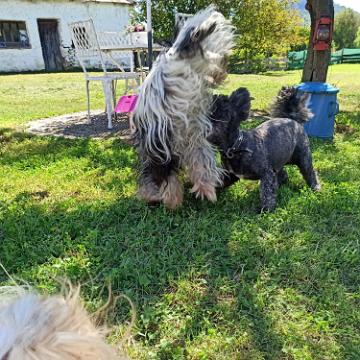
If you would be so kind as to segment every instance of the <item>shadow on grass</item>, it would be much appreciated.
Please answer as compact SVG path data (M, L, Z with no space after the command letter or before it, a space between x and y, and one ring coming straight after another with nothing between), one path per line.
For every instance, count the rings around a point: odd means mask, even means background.
M359 137L360 129L360 112L355 112L341 111L338 115L336 119L336 123L335 132L342 135L346 141L349 141Z
M33 138L33 136L24 132L18 132L11 128L0 128L0 145L5 145L3 144L9 143L13 141L22 141Z
M259 201L257 186L242 182L220 195L217 205L196 201L187 194L183 208L175 212L166 211L162 207L149 208L132 197L120 195L116 201L95 200L79 201L76 197L54 202L46 192L34 193L23 190L10 203L0 202L0 259L11 274L16 274L43 286L51 286L57 276L65 276L75 282L87 283L90 277L98 288L110 280L114 293L126 292L137 304L139 314L136 339L155 351L159 359L172 359L180 351L186 352L186 347L203 342L212 350L211 333L215 331L225 338L217 352L230 345L229 358L260 358L275 359L286 358L289 347L306 348L314 358L326 358L329 351L338 344L341 348L339 358L351 358L352 351L355 355L357 340L341 337L345 333L353 333L356 329L356 293L360 284L356 273L360 265L357 247L359 232L356 222L359 216L360 201L352 188L338 189L325 195L317 195L306 189L297 195L287 187L280 191L279 208L272 214L257 215L255 211ZM44 166L57 160L82 157L87 159L91 167L101 170L114 170L135 165L132 149L120 141L100 142L85 140L71 140L47 138L33 139L38 146L32 149L27 141L33 138L13 133L8 145L15 147L3 154L0 163L12 167L25 158L29 166ZM326 144L315 142L314 147L336 155L338 150L332 143ZM110 190L116 193L124 184L114 175L114 180L109 182ZM89 285L84 287L86 294L92 291ZM128 316L120 310L120 319ZM43 160L37 164L38 156ZM170 340L164 345L163 339Z
M335 142L331 139L324 139L312 137L310 139L309 137L312 152L319 151L323 151L329 154L333 154L333 155L337 154L339 150L338 149Z
M83 73L83 70L79 67L75 67L70 69L60 71L58 70L51 71L47 70L30 71L18 72L0 72L0 76L10 76L19 75L23 76L30 75L37 75L56 74L76 73ZM94 69L89 72L97 72L102 71L101 69Z
M139 333L147 335L136 337L150 347L159 344L162 338L170 336L163 328L189 315L179 334L174 330L173 341L159 351L160 358L170 358L177 348L183 348L184 344L202 337L204 333L228 323L237 337L247 332L252 340L236 346L243 355L250 351L274 360L280 358L287 336L275 329L279 327L278 319L271 310L274 297L286 289L301 295L302 305L311 307L313 303L317 303L314 315L319 311L330 311L333 296L341 311L332 314L331 326L341 327L346 324L346 315L354 312L354 304L349 301L349 294L355 293L358 285L356 271L359 261L352 254L356 243L349 247L349 229L334 226L326 228L334 217L323 223L331 212L329 204L313 203L311 208L300 214L291 214L282 222L281 214L250 215L247 206L249 198L232 203L227 199L221 199L219 207L187 201L187 207L175 213L170 213L161 208L149 209L132 198L123 199L111 204L95 203L91 204L59 203L48 209L45 204L35 204L32 198L18 198L19 206L2 209L1 260L10 273L19 273L40 282L52 282L55 276L65 276L73 281L87 282L90 274L98 285L111 281L114 293L125 292L136 301L141 316L138 322ZM360 200L355 200L335 212L338 217L346 215L348 205L360 207ZM312 352L325 352L324 345L314 343ZM296 301L291 298L284 300L288 307L297 306ZM326 335L316 328L314 336L321 336L326 345ZM203 290L197 291L191 288L199 279ZM181 281L189 282L190 289L182 289ZM329 202L339 202L335 195ZM303 337L301 331L292 338ZM274 236L285 239L274 242ZM329 292L329 288L336 288L337 292ZM349 265L355 267L351 275ZM360 234L352 229L353 236Z
M18 165L24 168L36 166L40 160L43 166L65 159L74 158L74 159L85 158L89 160L89 166L115 169L133 165L134 162L132 146L119 139L112 139L107 142L97 141L88 138L80 139L68 139L60 137L40 137L22 132L17 132L12 129L0 129L0 147L8 146L6 151L0 158L0 164L5 165Z
M87 282L90 273L99 284L110 280L115 293L124 291L136 301L140 312L147 314L148 318L139 321L140 332L145 333L149 325L153 330L146 342L155 343L161 339L161 322L168 322L167 313L163 298L169 291L170 283L176 284L179 279L192 280L193 275L207 281L205 292L197 296L194 303L186 301L193 315L184 328L183 341L196 339L208 326L216 326L219 311L216 298L213 294L221 291L217 283L222 277L233 286L239 286L236 278L240 268L247 265L241 262L256 264L256 243L242 250L249 255L238 263L239 257L235 257L229 253L228 242L232 235L232 223L239 217L243 216L244 206L234 205L232 216L228 214L217 215L218 211L217 207L189 202L188 207L176 213L165 212L163 208L149 209L132 198L119 200L109 206L101 203L87 204L80 204L72 211L65 204L55 204L50 211L45 205L37 204L32 197L20 197L16 199L19 206L2 209L3 217L0 224L3 231L1 245L2 262L10 273L18 273L44 281L60 274L74 281ZM232 309L231 316L243 323L243 330L252 331L254 338L254 348L266 343L274 351L281 349L281 345L272 331L271 320L253 304L256 293L250 294L251 287L258 276L257 269L250 270L252 280L248 283L244 280L234 295L239 298L240 303ZM58 258L68 259L73 258L78 260L55 264ZM241 294L244 288L249 294ZM178 316L182 316L181 304ZM248 325L255 321L257 326ZM246 302L241 298L246 295Z
M289 75L287 71L285 71L279 72L281 71L271 72L272 71L268 72L261 73L262 76L275 77L279 78L284 77L288 78ZM289 70L292 71L294 70Z

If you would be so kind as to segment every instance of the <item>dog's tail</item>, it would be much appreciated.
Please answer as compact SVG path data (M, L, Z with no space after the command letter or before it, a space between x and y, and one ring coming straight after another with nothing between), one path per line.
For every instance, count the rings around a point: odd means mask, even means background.
M309 94L303 94L299 93L295 87L282 87L278 94L276 99L274 103L271 108L271 116L279 118L289 118L296 121L301 124L305 123L311 119L313 115L308 107Z

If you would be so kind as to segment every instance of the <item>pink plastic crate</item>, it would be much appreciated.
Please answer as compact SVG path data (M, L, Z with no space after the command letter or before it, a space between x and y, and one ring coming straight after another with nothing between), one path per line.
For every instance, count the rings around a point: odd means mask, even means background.
M126 113L133 112L135 108L137 101L138 95L123 95L119 100L115 108L115 112L118 113Z

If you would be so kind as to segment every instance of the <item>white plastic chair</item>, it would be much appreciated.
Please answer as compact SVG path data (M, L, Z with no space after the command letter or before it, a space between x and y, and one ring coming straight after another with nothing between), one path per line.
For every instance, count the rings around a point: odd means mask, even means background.
M77 22L69 24L73 43L74 43L76 56L84 72L86 84L88 121L90 122L90 98L89 85L90 81L100 81L102 82L106 105L106 109L108 121L108 128L112 130L112 118L114 107L116 100L116 84L117 80L126 80L126 93L129 88L129 81L135 81L137 88L140 84L143 76L141 72L134 72L133 61L133 56L128 56L130 64L130 72L125 72L123 66L111 56L110 52L103 51L100 45L100 38L104 42L105 37L101 37L96 33L93 21L91 19L85 21ZM95 76L88 72L88 68L100 65L103 71L103 75ZM115 65L117 72L109 72L106 66L106 58ZM124 42L126 42L126 34L123 34ZM129 54L128 50L126 53Z

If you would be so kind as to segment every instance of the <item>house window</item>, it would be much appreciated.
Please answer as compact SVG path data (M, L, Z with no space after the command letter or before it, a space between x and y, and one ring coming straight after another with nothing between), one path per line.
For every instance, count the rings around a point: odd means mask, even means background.
M15 21L0 21L0 48L14 48L18 49L25 48L29 48L30 44L25 22Z

